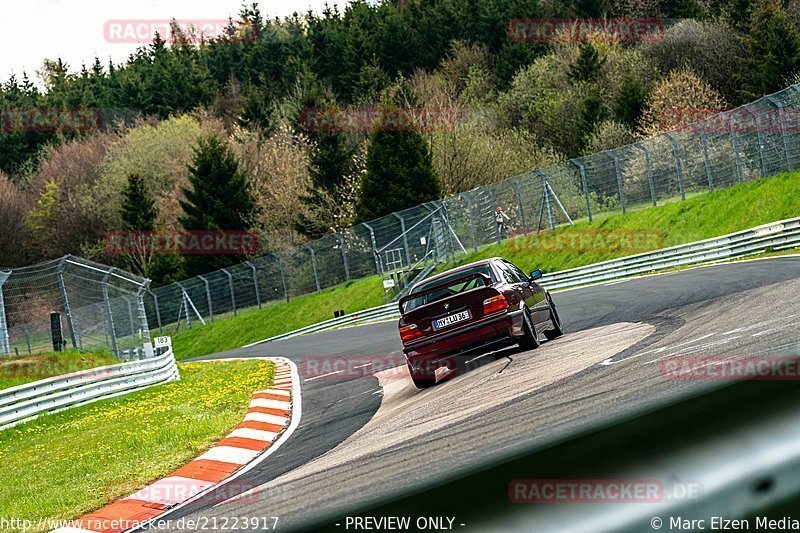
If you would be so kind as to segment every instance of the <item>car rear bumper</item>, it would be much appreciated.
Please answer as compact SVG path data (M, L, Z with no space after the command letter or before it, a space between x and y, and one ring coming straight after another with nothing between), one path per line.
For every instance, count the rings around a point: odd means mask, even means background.
M512 340L522 332L522 310L517 310L471 323L449 332L441 334L435 337L419 341L404 348L404 353L409 363L429 362L450 357L456 354L479 348L484 345L491 345L504 339Z

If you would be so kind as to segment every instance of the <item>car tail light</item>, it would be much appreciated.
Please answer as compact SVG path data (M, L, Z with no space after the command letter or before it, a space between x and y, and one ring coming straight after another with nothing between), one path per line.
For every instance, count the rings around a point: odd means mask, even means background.
M503 294L484 300L483 304L484 310L484 315L486 315L507 309L509 305L504 295Z
M410 324L399 329L402 342L405 343L415 339L423 335L423 331L418 328L416 324Z

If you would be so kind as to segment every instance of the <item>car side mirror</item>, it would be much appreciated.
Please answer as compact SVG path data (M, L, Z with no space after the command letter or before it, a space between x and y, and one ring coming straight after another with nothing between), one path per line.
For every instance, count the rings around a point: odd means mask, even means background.
M543 275L542 271L540 269L536 269L531 272L530 276L530 280L533 281L540 279Z

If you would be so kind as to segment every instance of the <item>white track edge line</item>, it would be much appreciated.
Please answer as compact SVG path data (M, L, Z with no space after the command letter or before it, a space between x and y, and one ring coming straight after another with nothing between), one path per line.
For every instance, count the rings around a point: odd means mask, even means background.
M288 363L292 369L292 402L291 421L288 427L266 451L229 477L201 492L188 500L169 509L156 517L147 521L141 526L128 529L125 533L136 531L144 527L149 527L153 523L194 502L212 491L228 484L251 470L264 461L281 447L295 431L299 425L302 412L302 405L299 372L294 362L287 358L281 357L244 357L242 358L233 358L196 361L199 362L234 361L260 359L265 360L282 360Z

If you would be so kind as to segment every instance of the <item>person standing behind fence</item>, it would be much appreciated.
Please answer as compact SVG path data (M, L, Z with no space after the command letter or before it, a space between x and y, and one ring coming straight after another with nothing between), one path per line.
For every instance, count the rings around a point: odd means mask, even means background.
M497 226L497 230L499 235L503 235L507 228L506 221L510 220L510 217L498 206L495 213L495 219Z

